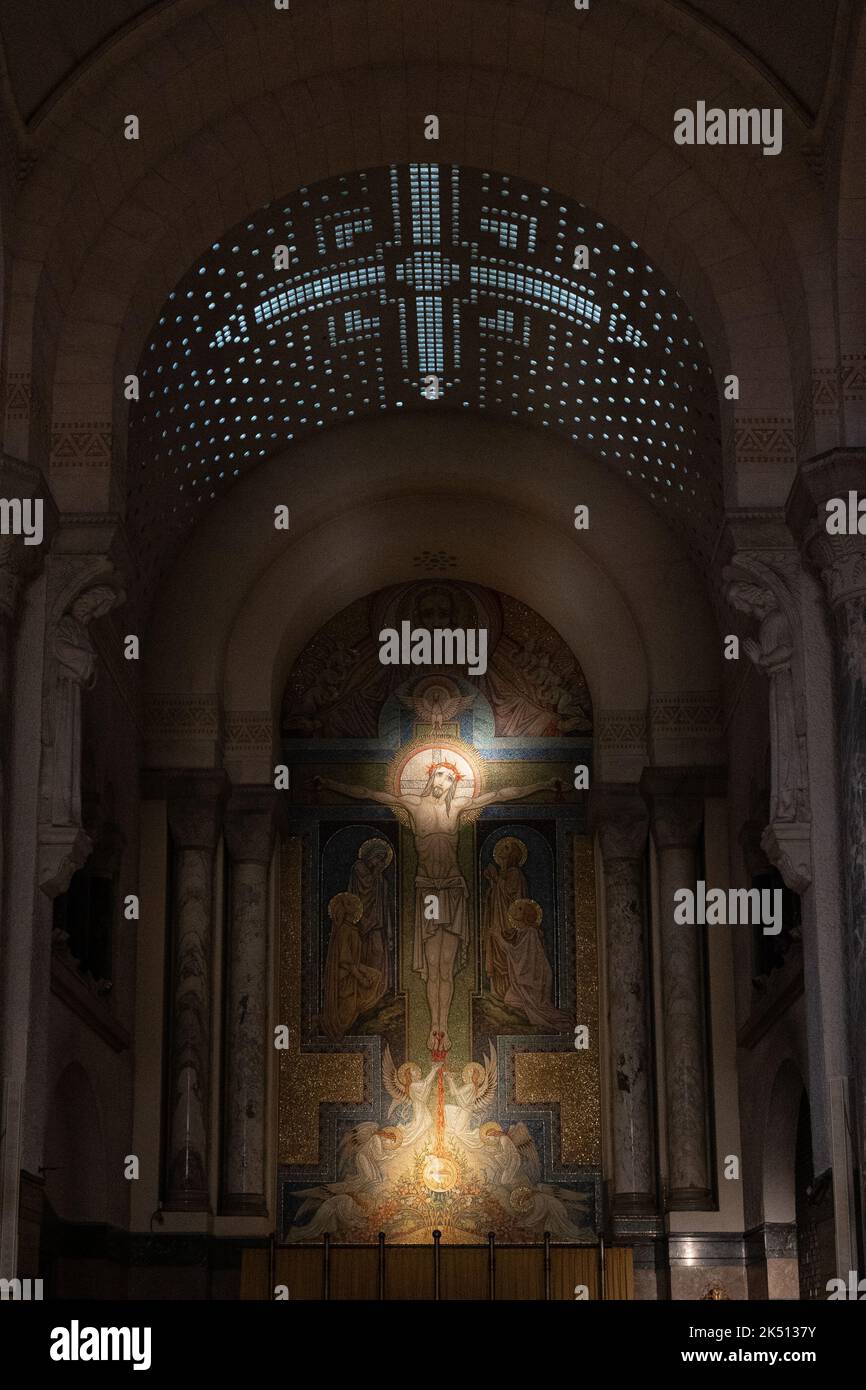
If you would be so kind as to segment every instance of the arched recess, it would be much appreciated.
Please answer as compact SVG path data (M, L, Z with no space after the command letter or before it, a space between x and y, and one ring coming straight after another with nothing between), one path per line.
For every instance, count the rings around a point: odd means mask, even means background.
M285 456L257 466L205 513L161 589L146 645L145 686L151 704L210 699L230 724L233 718L273 720L291 661L318 626L350 601L387 584L423 576L417 562L424 551L443 549L456 560L448 575L500 588L532 606L558 630L583 665L597 714L616 712L644 719L653 699L685 694L711 703L720 683L713 617L700 582L659 516L598 461L576 458L567 443L548 434L532 434L532 470L526 468L527 429L453 415L413 425L412 417L360 422L304 440ZM590 506L590 530L576 533L572 513L578 501ZM274 531L274 506L291 506L291 531Z
M721 105L749 105L769 92L757 74L750 90L720 64L718 44L695 64L703 34L636 13L632 5L612 0L593 28L575 24L573 14L542 15L534 5L458 0L446 7L346 4L334 29L318 7L298 0L288 26L272 8L207 7L208 25L176 33L170 27L141 53L128 37L109 97L100 96L95 68L44 123L44 138L53 140L24 200L20 228L29 248L16 285L15 348L29 370L34 325L45 327L58 348L55 362L49 349L42 388L51 403L57 495L78 506L69 464L78 449L88 452L90 484L102 484L101 505L118 504L123 489L111 475L111 459L122 461L125 418L118 382L131 367L164 296L205 244L251 209L290 189L338 172L430 155L422 133L424 112L440 114L439 160L503 168L587 202L646 248L694 311L719 376L733 368L744 386L726 441L731 467L736 433L745 478L729 499L743 503L780 502L786 494L795 455L794 416L802 445L808 449L812 362L836 351L833 334L818 307L829 284L829 247L815 183L797 151L798 121L788 112L791 134L784 153L771 161L752 149L731 154L672 145L672 111L711 92ZM117 133L133 93L146 137L131 152ZM465 60L479 31L491 48L484 69ZM143 92L138 61L165 76ZM613 68L630 78L610 83Z
M796 1219L796 1175L797 1131L801 1102L806 1089L799 1070L793 1059L786 1059L779 1068L774 1079L767 1109L763 1151L763 1213L765 1223L793 1223Z
M101 1222L107 1219L107 1173L102 1121L94 1089L86 1072L78 1061L72 1061L65 1068L56 1082L49 1107L45 1146L46 1196L57 1216L67 1221Z

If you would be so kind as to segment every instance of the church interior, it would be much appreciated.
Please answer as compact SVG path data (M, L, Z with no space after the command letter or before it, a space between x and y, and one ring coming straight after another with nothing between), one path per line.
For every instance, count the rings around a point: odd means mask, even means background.
M3 0L0 25L0 1280L41 1280L46 1300L816 1301L866 1267L866 31L860 0L101 0L97 7Z

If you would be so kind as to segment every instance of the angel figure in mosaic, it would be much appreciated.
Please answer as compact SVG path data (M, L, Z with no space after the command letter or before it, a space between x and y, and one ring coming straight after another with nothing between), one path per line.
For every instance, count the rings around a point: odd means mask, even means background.
M388 1113L388 1120L395 1112L408 1117L406 1122L397 1127L401 1136L401 1145L405 1148L411 1145L432 1127L433 1121L429 1107L429 1099L434 1079L443 1063L436 1061L426 1076L415 1062L405 1062L399 1068L395 1066L389 1047L386 1045L383 1063L383 1082L392 1100Z
M354 1166L355 1176L368 1185L384 1181L389 1161L402 1149L403 1135L399 1127L381 1127L374 1121L367 1121L354 1126L346 1132L340 1142L339 1151L341 1167L347 1169Z
M525 1123L520 1121L512 1125L506 1130L498 1122L488 1121L481 1126L480 1135L484 1149L483 1164L489 1175L498 1185L507 1190L519 1184L534 1187L541 1177L542 1169L537 1147Z
M305 1242L316 1239L326 1233L335 1234L341 1231L361 1229L366 1223L367 1217L354 1192L346 1189L358 1186L357 1180L353 1179L348 1183L323 1184L309 1189L301 1189L296 1195L304 1199L296 1215L295 1222L286 1238L291 1242ZM296 1224L311 1212L310 1220L302 1224Z
M576 1240L586 1235L586 1227L578 1224L574 1218L586 1215L587 1199L582 1193L554 1184L544 1183L534 1188L517 1186L511 1189L508 1200L508 1207L519 1225L540 1235L547 1230L555 1239Z
M519 1227L539 1232L548 1231L555 1237L572 1240L585 1234L572 1218L586 1211L586 1199L584 1194L559 1185L541 1182L542 1165L536 1144L526 1124L520 1121L505 1130L495 1122L487 1122L480 1128L489 1157L485 1165L489 1176L495 1184L498 1200Z
M498 1061L495 1049L492 1044L483 1064L472 1060L463 1068L461 1081L457 1082L452 1072L446 1072L446 1083L455 1103L445 1105L446 1128L468 1147L479 1147L481 1142L478 1126L483 1122L495 1103L497 1091Z

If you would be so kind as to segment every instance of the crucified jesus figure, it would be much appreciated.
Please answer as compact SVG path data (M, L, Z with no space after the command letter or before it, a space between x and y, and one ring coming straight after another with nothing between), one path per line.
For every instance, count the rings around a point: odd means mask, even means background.
M345 784L326 778L317 779L317 784L356 799L373 801L406 812L413 832L417 858L416 862L413 967L425 981L431 1024L427 1045L432 1054L449 1051L448 1018L453 995L455 970L465 963L468 941L468 888L458 862L458 835L467 813L491 805L524 798L543 790L558 789L562 784L556 779L477 795L452 814L452 806L460 774L453 765L440 760L428 769L427 783L419 794L378 792L356 784Z

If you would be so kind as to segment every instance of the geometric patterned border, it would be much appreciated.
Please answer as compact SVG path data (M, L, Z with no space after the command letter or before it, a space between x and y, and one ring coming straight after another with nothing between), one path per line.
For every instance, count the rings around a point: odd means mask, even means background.
M220 703L217 696L204 694L195 695L155 694L147 697L145 704L145 734L148 741L167 741L197 739L219 741L222 733Z
M678 692L674 693L659 693L651 696L649 722L653 737L661 736L673 736L679 738L720 738L722 733L723 719L722 702L717 692Z
M273 744L273 722L270 711L228 711L225 716L225 744L224 753L227 758L233 755L255 753L270 757Z
M599 747L608 752L635 754L645 754L648 740L648 722L646 710L637 709L608 709L599 712L597 718L597 739Z

